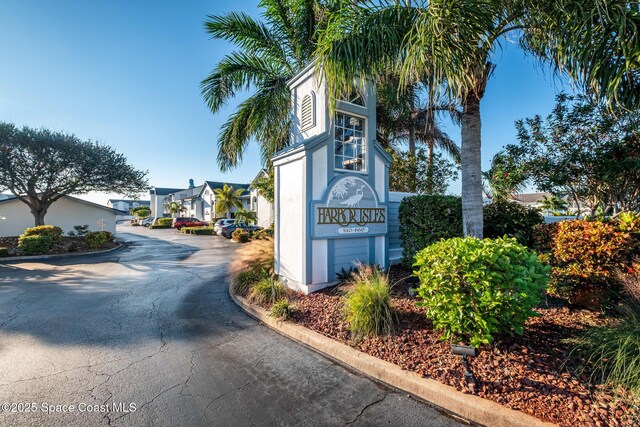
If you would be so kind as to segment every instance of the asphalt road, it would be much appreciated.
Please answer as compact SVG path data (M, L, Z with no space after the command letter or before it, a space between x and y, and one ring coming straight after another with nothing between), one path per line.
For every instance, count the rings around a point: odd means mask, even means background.
M182 235L172 230L147 230L122 225L118 235L129 242L130 247L112 253L39 262L0 264L0 405L0 426L87 426L98 425L125 426L171 426L328 425L456 426L459 422L406 395L385 388L264 327L237 308L227 295L226 267L237 245L222 238Z

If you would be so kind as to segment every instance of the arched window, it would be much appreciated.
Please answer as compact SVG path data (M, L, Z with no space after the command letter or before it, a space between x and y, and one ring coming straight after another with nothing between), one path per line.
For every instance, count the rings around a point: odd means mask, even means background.
M301 126L301 130L306 130L315 126L316 122L315 115L315 96L314 92L308 93L310 94L305 95L302 101L301 106L300 120Z

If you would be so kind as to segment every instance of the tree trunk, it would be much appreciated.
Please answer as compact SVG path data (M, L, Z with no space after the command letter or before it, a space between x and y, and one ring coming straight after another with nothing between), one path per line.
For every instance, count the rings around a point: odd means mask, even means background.
M461 124L461 158L463 231L465 236L483 238L483 210L481 156L481 131L480 98L477 94L468 94L464 103Z
M45 223L44 219L47 211L43 209L39 209L41 210L31 210L32 213L34 217L35 222L35 226L40 226L45 225Z
M434 186L434 169L433 171L434 163L434 142L430 140L427 144L427 186L426 190L427 194L433 194Z
M42 200L38 198L34 195L29 195L28 199L30 203L27 203L34 218L35 226L40 226L45 225L45 216L51 203L47 200Z

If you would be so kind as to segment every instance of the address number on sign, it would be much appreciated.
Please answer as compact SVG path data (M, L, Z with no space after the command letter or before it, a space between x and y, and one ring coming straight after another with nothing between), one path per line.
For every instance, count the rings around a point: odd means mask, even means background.
M338 229L338 234L361 234L370 232L368 227L344 227Z

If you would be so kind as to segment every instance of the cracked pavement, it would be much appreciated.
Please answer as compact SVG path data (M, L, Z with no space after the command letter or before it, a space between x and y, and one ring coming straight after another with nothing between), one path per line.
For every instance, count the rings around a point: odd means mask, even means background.
M219 237L181 235L173 230L151 230L119 225L119 237L128 241L128 247L111 253L25 263L19 261L0 264L0 403L35 403L38 410L31 412L0 412L1 426L157 426L342 425L401 425L456 426L462 423L415 399L382 386L262 326L233 304L227 294L226 267L237 245ZM136 411L102 410L81 412L78 405L112 407L114 403L135 404ZM75 412L43 413L42 405L76 405Z

